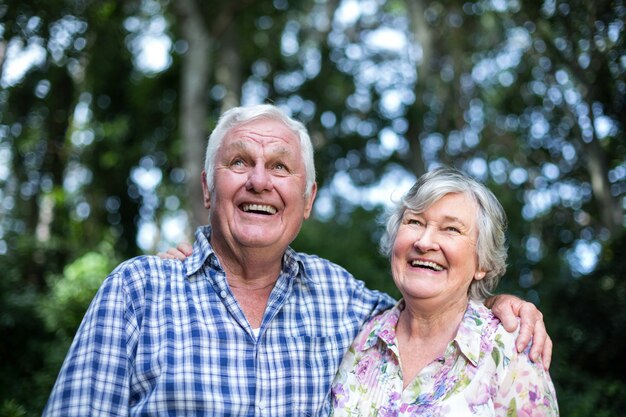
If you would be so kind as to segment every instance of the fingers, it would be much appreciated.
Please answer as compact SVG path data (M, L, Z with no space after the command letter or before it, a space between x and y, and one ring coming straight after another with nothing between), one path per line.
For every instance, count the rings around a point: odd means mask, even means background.
M170 248L165 252L160 252L156 255L163 259L172 259L184 261L189 255L193 252L185 246L183 249L189 252L188 254L179 248L184 245L180 243L178 248Z
M174 259L174 257L168 253L166 252L158 252L157 255L159 258L164 259Z
M534 347L536 343L532 338L534 333L536 321L529 320L528 316L524 317L522 313L520 324L520 331L516 341L516 347L518 352L522 352L531 342L532 339L533 344L532 346ZM534 361L532 357L530 358Z
M519 310L521 324L520 333L517 340L516 345L519 352L523 351L532 339L531 360L536 361L536 356L538 356L544 344L547 333L544 326L541 312L537 309L535 305L531 303L522 301Z
M537 310L536 319L533 326L529 324L528 329L529 336L532 341L532 345L530 351L530 357L533 362L537 362L539 361L548 335L543 320L543 315ZM520 343L522 342L518 342L518 348Z
M509 332L514 332L518 327L519 322L516 316L513 311L510 307L508 308L496 313L496 316L498 316L504 328Z
M543 314L532 304L532 308L528 307L524 307L525 309L530 310L527 315L534 314L535 318L534 326L530 324L526 327L523 322L517 344L519 352L526 346L525 338L528 337L524 334L524 340L522 340L522 331L527 332L531 335L532 345L530 351L530 357L532 361L536 363L541 362L547 371L551 365L553 343L547 332L543 318ZM521 314L524 316L525 312Z
M546 370L549 369L552 357L552 351L553 343L547 332L543 318L543 314L539 311L535 305L512 296L505 295L494 297L492 309L494 313L500 320L503 326L507 331L512 332L517 328L518 322L518 315L520 320L520 331L516 343L517 351L522 352L532 342L529 355L533 362L541 362Z
M493 296L491 300L492 310L495 316L499 318L503 326L508 332L512 332L516 330L518 326L518 321L517 317L519 314L520 305L523 301L514 296L506 295Z
M547 336L542 355L542 359L543 365L545 370L549 370L552 358L553 343L550 337L548 336Z
M178 251L179 251L187 257L191 255L193 251L193 247L190 243L186 242L181 242L177 247ZM180 260L184 260L184 257L183 259Z
M174 259L183 261L193 253L193 247L190 243L186 242L180 242L176 248L170 248L165 252L158 252L157 256L163 259Z
M177 248L171 248L166 252L172 257L169 259L175 259L183 261L187 256L187 255Z

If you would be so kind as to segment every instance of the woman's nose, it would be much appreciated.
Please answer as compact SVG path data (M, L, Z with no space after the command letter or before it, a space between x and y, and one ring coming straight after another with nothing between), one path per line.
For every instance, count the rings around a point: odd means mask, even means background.
M422 228L420 232L417 236L414 245L416 248L422 252L425 252L439 249L439 246L437 242L437 233L434 226L427 226Z

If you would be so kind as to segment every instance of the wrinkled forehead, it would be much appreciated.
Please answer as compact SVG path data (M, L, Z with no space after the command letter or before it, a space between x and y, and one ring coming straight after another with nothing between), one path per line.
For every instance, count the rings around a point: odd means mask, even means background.
M438 203L444 198L448 200L452 199L463 200L478 206L478 202L473 194L467 190L453 189L446 189L446 187L423 187L417 190L417 192L408 194L403 201L404 210L410 210L414 212L423 212L427 210L432 206Z
M454 218L461 220L465 223L476 223L480 212L480 206L472 193L463 191L451 191L453 192L434 193L419 199L419 194L407 201L404 207L403 216L414 214L422 214L428 211L435 210L445 217Z
M256 119L233 127L226 133L225 142L246 141L253 141L262 144L266 143L277 144L282 143L286 145L299 147L299 140L297 135L290 128L280 121L272 119L265 118L261 119Z
M299 137L285 125L279 121L269 120L260 120L246 123L232 128L225 137L218 151L219 158L230 158L236 155L251 157L260 157L290 161L293 166L304 166L304 161L300 144Z
M270 157L293 160L302 159L298 149L282 140L264 139L234 138L226 142L220 148L219 153L224 157L229 157L236 154L241 155L263 155L266 157Z

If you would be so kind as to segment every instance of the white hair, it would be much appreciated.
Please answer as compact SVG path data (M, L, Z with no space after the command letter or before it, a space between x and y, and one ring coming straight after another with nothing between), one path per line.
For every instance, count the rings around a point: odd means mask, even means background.
M302 159L305 167L306 179L305 198L310 197L315 180L315 171L312 142L305 126L300 122L290 117L279 108L270 104L260 104L262 105L245 106L232 108L223 113L219 119L217 124L209 137L208 142L205 159L205 167L207 187L209 192L213 192L214 188L214 173L217 154L224 139L231 129L255 120L264 119L269 119L281 122L299 138Z
M469 196L476 202L478 210L477 219L478 238L476 249L479 269L487 272L482 280L473 280L469 288L469 298L476 300L483 300L491 295L506 270L507 249L505 234L507 223L505 212L495 195L485 186L458 170L445 168L439 168L422 175L391 212L387 221L385 233L381 239L380 249L384 255L390 257L395 240L405 211L410 210L421 213L444 196L451 193L463 193Z

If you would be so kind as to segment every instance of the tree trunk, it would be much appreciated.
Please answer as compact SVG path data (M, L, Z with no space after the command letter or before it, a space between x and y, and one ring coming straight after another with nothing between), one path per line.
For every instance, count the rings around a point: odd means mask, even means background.
M208 134L206 129L207 115L207 102L208 86L211 73L211 59L213 42L202 16L200 9L194 0L177 0L174 4L183 38L188 42L188 49L182 58L181 67L180 130L182 136L185 157L183 165L187 176L187 206L190 212L189 219L190 231L186 234L189 236L197 226L208 223L208 211L204 208L201 184L201 174L204 164L203 157L205 153Z
M422 153L420 138L423 128L423 116L425 112L425 107L421 101L422 87L425 80L429 79L430 65L432 61L432 46L433 42L432 35L427 23L424 18L424 3L420 0L406 0L405 2L411 23L410 27L413 34L413 47L414 51L421 50L421 58L416 64L416 82L414 87L415 101L408 112L408 120L407 139L410 151L410 161L408 161L414 175L419 176L423 174L426 170Z
M230 108L240 105L240 99L242 82L241 75L241 62L239 50L239 44L236 30L236 26L232 20L225 29L220 38L220 44L219 55L215 72L216 81L224 87L226 91L224 98L222 100L222 112Z
M4 71L4 66L6 54L7 42L3 40L0 40L0 73L1 75Z
M617 199L612 196L608 176L608 164L605 152L595 135L591 143L585 144L585 162L590 179L593 193L600 217L601 224L612 233L617 230L621 230L622 217L622 213Z

